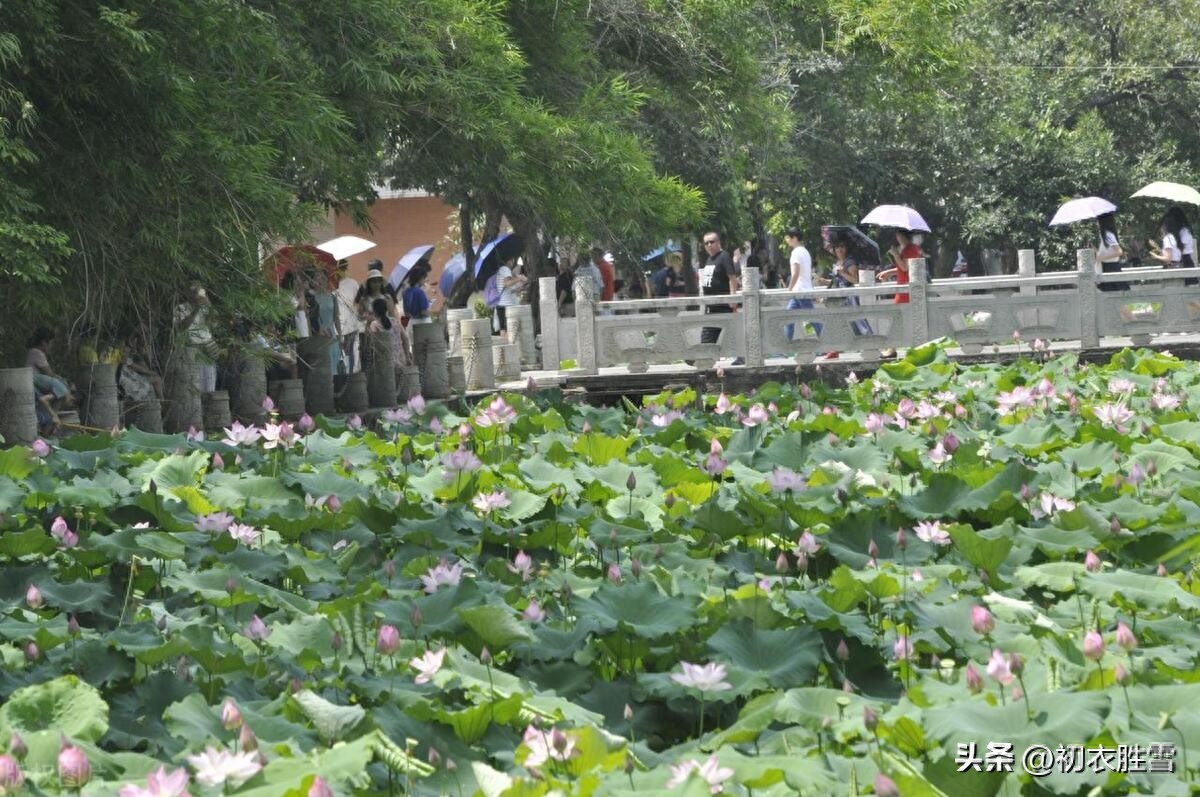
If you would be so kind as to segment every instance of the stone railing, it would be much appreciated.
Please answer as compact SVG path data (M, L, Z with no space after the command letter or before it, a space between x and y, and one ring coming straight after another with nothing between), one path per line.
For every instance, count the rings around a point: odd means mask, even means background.
M576 372L595 375L601 367L625 365L635 373L653 365L691 361L699 368L709 367L716 359L741 357L748 366L762 365L767 358L795 355L800 361L829 351L859 352L865 360L876 360L884 348L909 348L937 338L953 338L966 353L978 353L984 346L1011 343L1016 332L1023 340L1078 341L1085 348L1095 347L1106 337L1130 337L1135 345L1149 344L1157 334L1200 332L1200 285L1185 284L1200 278L1200 270L1128 269L1118 274L1103 274L1092 250L1078 250L1076 270L1037 274L1033 250L1020 251L1018 275L925 280L925 260L909 260L911 280L907 286L874 282L874 272L863 270L858 287L807 291L763 290L758 269L745 269L740 293L726 296L595 302L586 277L576 281L575 318L560 318L555 307L554 278L540 280L543 368L554 371L560 360L575 360ZM815 300L811 309L790 309L786 305L791 298ZM703 328L720 329L716 343L701 343ZM909 302L896 304L892 296L908 293ZM705 312L705 308L733 308L732 312Z

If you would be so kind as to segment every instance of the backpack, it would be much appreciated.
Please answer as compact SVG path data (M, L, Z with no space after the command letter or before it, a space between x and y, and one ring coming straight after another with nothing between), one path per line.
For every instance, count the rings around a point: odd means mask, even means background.
M484 288L484 298L486 305L490 308L494 308L498 306L501 298L501 291L497 281L498 274L493 274L487 281Z

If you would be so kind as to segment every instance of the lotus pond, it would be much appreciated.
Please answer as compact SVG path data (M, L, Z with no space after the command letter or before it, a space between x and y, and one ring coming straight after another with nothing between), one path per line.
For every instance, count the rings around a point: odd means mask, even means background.
M769 384L751 396L660 394L639 407L598 408L564 403L555 392L501 395L470 409L418 401L388 413L376 428L322 421L232 428L222 435L157 436L136 431L0 450L0 746L0 794L171 795L782 795L1188 794L1200 760L1200 587L1192 579L1200 538L1200 368L1164 353L1124 351L1103 366L1038 355L1008 365L957 365L932 345L845 387ZM1044 745L1058 765L1036 778L1020 766L1028 748ZM1069 767L1071 755L1103 747L1114 756Z

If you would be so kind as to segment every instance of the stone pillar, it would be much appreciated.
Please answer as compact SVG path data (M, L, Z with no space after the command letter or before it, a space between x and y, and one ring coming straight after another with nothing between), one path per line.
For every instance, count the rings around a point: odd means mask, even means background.
M116 378L117 364L94 363L83 370L87 378L86 423L97 428L108 430L120 424L120 404Z
M519 361L522 368L532 368L536 365L537 359L532 309L528 303L507 307L507 333L509 342L519 345Z
M229 394L224 390L218 390L202 395L202 405L204 425L205 430L219 430L231 426L232 422Z
M492 331L490 318L472 318L460 322L466 385L468 390L488 390L495 387L495 377L492 352Z
M447 365L449 385L450 390L456 394L461 394L466 392L466 380L464 359L462 355L447 356Z
M598 373L596 343L595 318L595 304L592 281L589 275L579 273L574 281L578 348L578 366L584 375L594 375Z
M493 358L497 381L504 382L519 380L521 375L520 353L519 344L503 342L493 343Z
M762 343L761 304L761 273L758 267L743 268L741 291L743 295L742 319L746 349L744 355L747 366L758 367L764 365L764 357Z
M131 425L142 431L159 434L163 433L162 405L157 397L152 396L148 399L134 405L129 413Z
M1094 248L1077 249L1077 265L1079 276L1078 298L1080 311L1081 327L1080 332L1081 348L1085 349L1099 347L1099 298L1097 276L1101 265L1096 261Z
M371 407L395 407L396 387L393 353L394 340L390 331L367 332L364 336L364 368L367 373L368 396Z
M910 298L909 308L910 318L910 330L911 338L909 342L910 347L920 346L929 340L928 299L928 286L926 280L926 270L927 266L925 258L915 258L907 260L909 271L909 284L899 288L906 288Z
M33 383L33 370L28 367L0 369L0 432L6 445L26 444L34 442L38 435L38 427L36 413L36 398Z
M541 277L539 281L539 306L541 322L541 336L542 344L541 367L545 370L557 370L561 359L559 340L559 313L557 303L557 281L555 277Z
M164 377L164 428L169 433L185 432L192 427L199 429L203 424L201 397L197 381L197 370L196 353L188 346L177 346L171 354Z
M309 413L331 415L336 412L333 383L333 377L329 352L333 338L321 335L300 339L298 346L298 355L302 363L302 374L304 385L305 404Z
M268 390L274 402L276 411L282 418L292 421L296 420L305 414L304 387L303 379L286 379L268 383Z
M417 395L422 395L423 382L422 380L423 374L418 366L401 366L396 370L398 374L398 398L399 402L405 402Z
M412 336L414 359L420 373L420 384L425 398L434 399L443 399L449 397L449 386L446 359L447 352L446 329L441 322L410 324L409 329Z
M347 413L360 413L366 411L370 405L366 374L361 370L348 375L341 396L338 401L339 412Z
M1018 275L1023 278L1033 277L1036 273L1036 263L1035 250L1029 249L1018 250ZM1033 285L1021 285L1019 293L1023 296L1037 296L1037 287Z
M474 311L470 308L456 308L446 310L445 315L448 334L448 356L462 356L462 351L460 321L474 318Z
M259 424L265 419L266 413L262 405L267 392L266 370L263 362L251 356L246 356L233 360L231 369L234 377L230 386L230 395L231 411L234 417L247 424Z

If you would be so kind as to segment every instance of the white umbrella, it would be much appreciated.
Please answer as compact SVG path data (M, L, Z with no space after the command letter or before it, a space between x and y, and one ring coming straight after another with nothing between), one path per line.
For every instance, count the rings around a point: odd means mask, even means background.
M1050 222L1050 226L1062 225L1095 218L1102 215L1116 211L1118 206L1100 197L1091 196L1071 200L1063 204L1058 210Z
M402 281L414 264L433 251L435 245L420 245L411 249L401 257L389 276L389 282L394 289L398 289Z
M336 260L342 260L369 250L377 246L374 242L354 236L347 235L338 237L317 245L317 248L328 253Z
M916 210L902 205L882 205L875 208L861 220L860 224L872 224L883 227L888 227L914 231L930 232L930 227Z
M1131 198L1139 197L1164 199L1170 201L1196 205L1200 205L1200 192L1189 186L1177 183L1162 181L1155 181L1133 194Z

